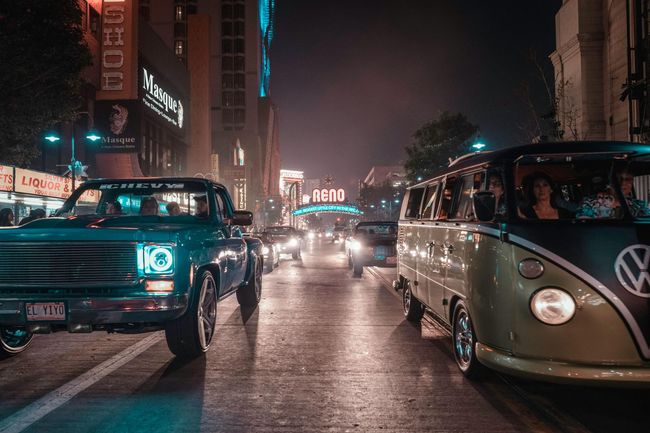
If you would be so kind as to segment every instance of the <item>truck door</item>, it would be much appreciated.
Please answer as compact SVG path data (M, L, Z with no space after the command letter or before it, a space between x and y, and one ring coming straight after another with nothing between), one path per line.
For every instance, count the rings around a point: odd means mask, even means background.
M241 235L239 227L230 225L233 209L228 197L226 191L221 188L215 188L215 197L216 211L219 218L224 223L224 228L227 238L225 238L227 263L225 273L227 275L223 285L227 292L234 290L244 281L247 262L247 246Z

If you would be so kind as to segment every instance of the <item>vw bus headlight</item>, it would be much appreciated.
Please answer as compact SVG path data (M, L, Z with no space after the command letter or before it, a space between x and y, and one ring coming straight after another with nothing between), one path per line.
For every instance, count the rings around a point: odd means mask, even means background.
M535 279L541 276L544 272L544 265L538 260L529 258L521 261L518 266L518 270L520 274L525 278L530 279Z
M262 249L263 256L264 255L268 255L270 250L269 249L268 247L264 246Z
M563 290L555 288L545 288L536 292L532 297L530 303L531 310L534 316L543 323L551 325L560 325L566 323L574 316L576 308L575 302L572 296Z
M173 246L169 245L163 245L149 244L147 245L139 245L138 258L138 266L145 275L168 275L174 273L174 255Z

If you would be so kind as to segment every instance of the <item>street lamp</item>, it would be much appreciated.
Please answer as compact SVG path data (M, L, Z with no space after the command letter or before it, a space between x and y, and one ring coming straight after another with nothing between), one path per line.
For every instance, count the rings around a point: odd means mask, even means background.
M76 174L81 168L83 171L83 166L81 165L81 161L77 161L75 155L75 142L74 123L72 124L71 145L71 159L69 168L71 172L71 179L72 193L76 188ZM43 138L51 143L56 143L62 140L58 134L51 132ZM93 142L96 142L102 138L97 133L93 131L89 131L85 138Z

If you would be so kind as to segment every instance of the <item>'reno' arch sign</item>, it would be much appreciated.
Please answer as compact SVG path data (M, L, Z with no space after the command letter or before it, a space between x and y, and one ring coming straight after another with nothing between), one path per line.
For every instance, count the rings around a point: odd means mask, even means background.
M344 189L340 188L337 189L333 188L322 188L320 189L314 189L312 192L312 203L340 203L345 202L345 193Z

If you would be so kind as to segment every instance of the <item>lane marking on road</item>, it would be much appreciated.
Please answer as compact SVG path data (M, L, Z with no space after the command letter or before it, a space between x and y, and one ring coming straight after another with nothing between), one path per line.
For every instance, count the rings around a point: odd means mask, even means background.
M37 400L0 422L0 433L19 433L60 407L77 395L132 360L155 344L161 341L164 337L162 332L158 332L143 339L83 374Z

